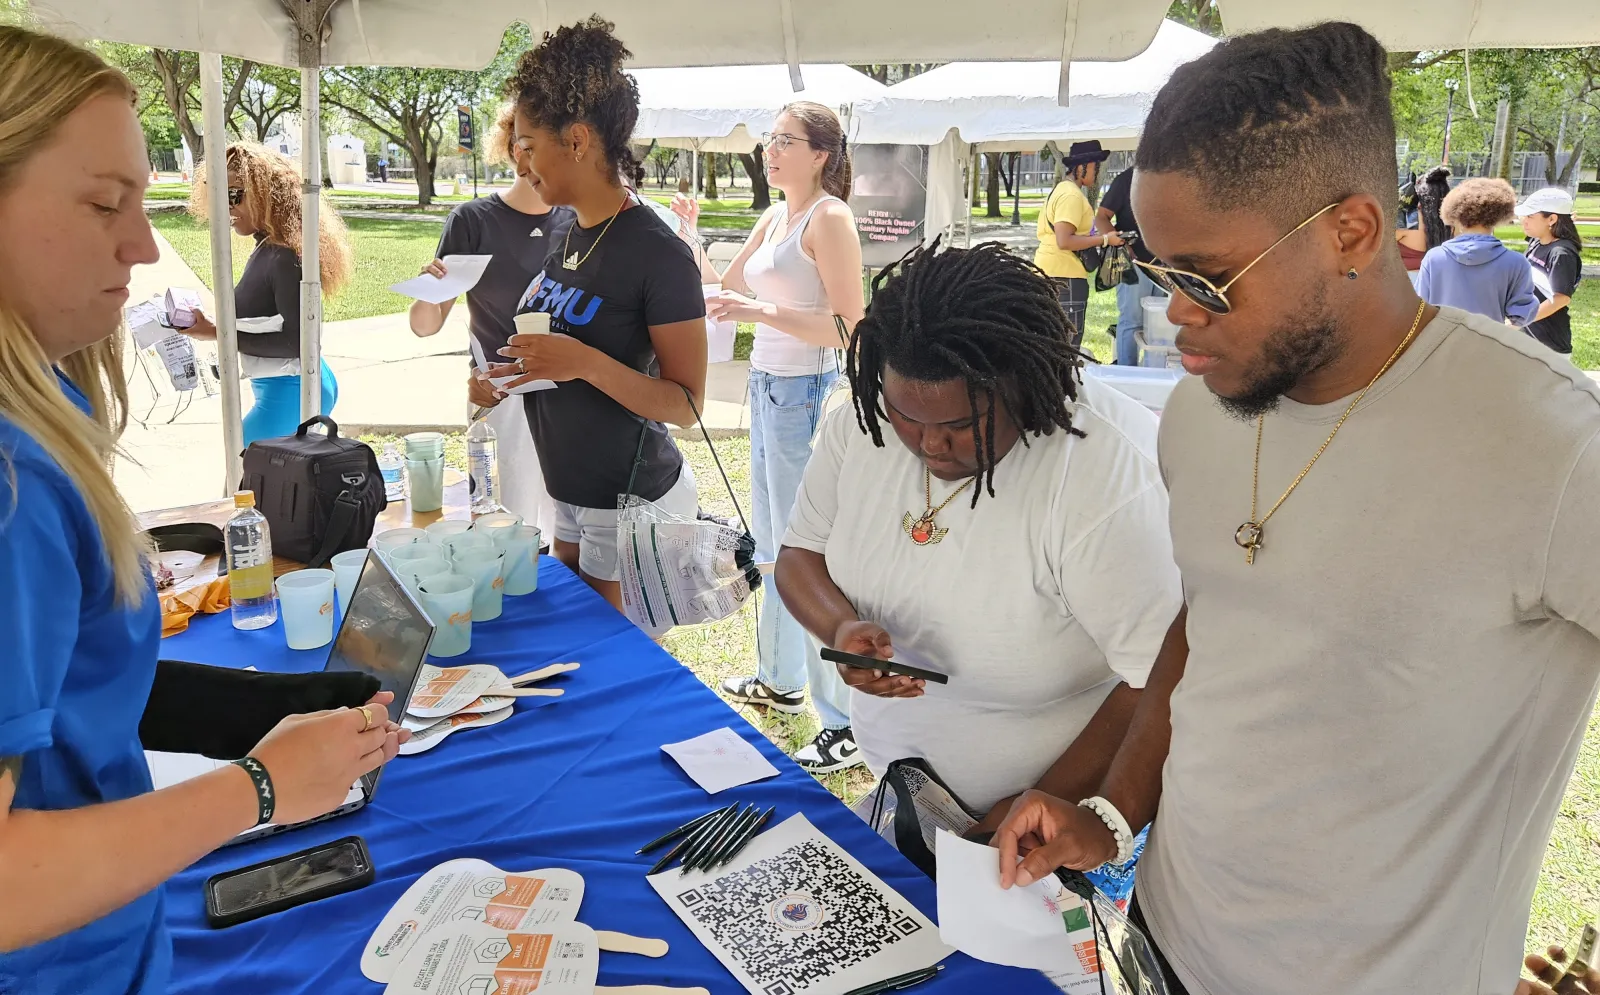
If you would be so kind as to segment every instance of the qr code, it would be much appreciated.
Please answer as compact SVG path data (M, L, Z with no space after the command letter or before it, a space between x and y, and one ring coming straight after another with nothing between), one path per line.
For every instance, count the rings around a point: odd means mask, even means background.
M814 984L835 975L922 930L920 919L890 906L883 891L833 851L816 841L806 841L741 870L675 896L685 914L699 922L766 995L798 995Z

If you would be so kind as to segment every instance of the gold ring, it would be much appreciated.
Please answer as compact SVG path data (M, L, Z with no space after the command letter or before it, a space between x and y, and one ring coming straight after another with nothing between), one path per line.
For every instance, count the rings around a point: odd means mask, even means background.
M525 358L519 358L517 365L519 372L525 375L527 373L525 363Z
M373 726L373 715L370 707L364 705L359 707L359 710L362 714L364 718L364 725L361 732L369 731Z

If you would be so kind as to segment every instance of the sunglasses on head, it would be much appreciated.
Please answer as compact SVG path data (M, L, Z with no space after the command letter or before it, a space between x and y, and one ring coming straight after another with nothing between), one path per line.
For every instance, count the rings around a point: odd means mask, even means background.
M1154 282L1170 292L1180 293L1201 308L1215 315L1228 315L1233 308L1227 297L1227 291L1258 263L1281 244L1338 205L1337 201L1319 210L1264 250L1232 278L1219 287L1214 282L1199 274L1165 265L1159 261L1145 262L1135 259L1135 264L1148 273Z
M243 188L235 187L228 187L228 206L233 207L239 206L244 202L246 192Z

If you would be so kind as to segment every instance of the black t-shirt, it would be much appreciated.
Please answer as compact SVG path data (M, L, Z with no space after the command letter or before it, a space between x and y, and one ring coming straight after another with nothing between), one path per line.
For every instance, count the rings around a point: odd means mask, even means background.
M572 336L642 374L659 375L657 357L647 328L705 317L705 306L698 268L691 249L651 210L636 205L618 214L607 232L604 223L588 229L573 224L567 237L553 242L543 273L536 277L520 301L517 313L539 310L550 312L552 332ZM573 380L523 396L548 491L555 500L585 508L615 509L619 495L624 494L643 430L642 460L632 493L653 502L670 490L680 475L682 459L664 424L648 423L587 381ZM574 270L566 267L564 257L581 261Z
M569 207L555 207L543 214L526 214L508 205L497 193L464 203L453 210L446 220L435 256L489 254L493 256L478 283L466 294L471 331L490 363L499 361L498 352L515 332L513 317L523 293L542 269L551 246L559 243L576 215Z
M1131 166L1117 175L1112 181L1100 201L1100 207L1111 211L1117 232L1138 232L1139 228L1131 204L1131 186L1134 170ZM1142 241L1134 245L1134 253L1137 258L1147 263L1154 258L1144 247Z
M1581 277L1581 251L1578 246L1567 240L1558 240L1547 244L1530 241L1526 255L1531 266L1536 296L1541 302L1550 300L1556 295L1572 296ZM1548 317L1527 326L1526 331L1536 339L1559 353L1570 354L1572 350L1570 319L1570 307L1559 310Z
M239 353L252 356L281 359L299 358L300 352L300 287L302 268L298 253L293 249L265 241L263 236L257 235L255 248L247 260L234 292L236 316L240 318L256 318L283 315L283 328L280 332L262 334L246 333L237 335Z

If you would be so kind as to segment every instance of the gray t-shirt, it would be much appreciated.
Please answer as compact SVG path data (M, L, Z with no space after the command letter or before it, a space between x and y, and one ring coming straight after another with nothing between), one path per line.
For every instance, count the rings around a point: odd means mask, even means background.
M1600 526L1600 392L1589 378L1515 329L1445 308L1366 397L1311 472L1266 526L1264 545L1250 567L1233 534L1249 516L1256 427L1223 414L1198 378L1181 382L1164 412L1158 453L1170 494L1172 536L1188 607L1189 663L1171 701L1172 736L1158 812L1137 889L1157 942L1193 995L1275 995L1290 988L1367 995L1507 995L1516 986L1531 900L1545 847L1594 702L1600 671ZM1320 445L1349 401L1310 407L1287 400L1266 419L1260 459L1260 502L1269 508Z

